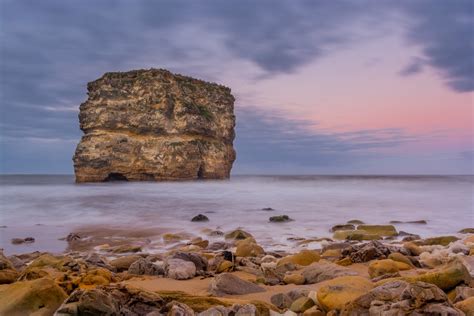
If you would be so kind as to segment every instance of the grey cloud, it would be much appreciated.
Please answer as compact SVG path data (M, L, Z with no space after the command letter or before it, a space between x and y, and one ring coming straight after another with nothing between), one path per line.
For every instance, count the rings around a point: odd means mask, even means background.
M224 57L216 61L215 56L228 56L249 61L268 76L291 72L318 58L342 49L350 49L350 44L365 36L350 29L362 25L365 30L377 29L372 26L390 16L391 11L403 12L410 20L406 26L409 39L422 48L425 62L440 70L450 87L458 91L473 91L472 68L473 45L472 38L472 3L463 0L443 1L392 2L352 1L220 1L216 0L198 1L167 0L157 1L100 1L0 0L0 79L1 135L8 138L33 137L71 139L80 137L76 112L71 110L86 98L86 82L93 80L105 72L138 68L163 67L208 79L218 79L220 70L230 67ZM381 133L369 142L369 135L361 135L367 144L354 139L343 141L334 135L313 135L305 138L298 128L301 124L276 120L289 129L284 135L282 129L272 130L271 119L257 115L253 118L244 113L240 119L238 144L241 158L263 155L269 159L286 161L327 162L327 157L319 158L316 149L308 156L306 148L319 148L319 154L323 156L325 152L345 152L388 144L390 140L380 139ZM64 161L68 161L72 153L52 150L51 154L62 153ZM392 142L397 143L397 137L407 137L393 130ZM251 150L258 139L260 146L255 152ZM279 134L280 138L262 137ZM279 143L284 150L276 152ZM21 163L12 158L9 163Z
M422 71L424 66L425 62L423 59L416 57L414 58L413 58L410 64L409 64L404 68L400 71L400 75L404 76L408 76L416 74Z
M420 45L428 63L429 64L439 70L449 86L453 89L459 92L474 91L474 2L467 0L444 1L440 0L406 1L402 7L407 14L413 18L407 28L407 34L412 43Z
M366 155L372 156L371 151L382 148L387 148L409 142L419 141L416 137L409 135L402 130L398 129L359 130L348 132L328 132L317 128L313 122L308 121L285 118L284 114L273 114L260 110L254 106L237 109L237 133L236 144L238 156L237 163L242 164L256 164L265 169L267 163L277 162L289 165L309 165L316 166L335 165L345 162L351 164L351 160L358 156L362 157Z

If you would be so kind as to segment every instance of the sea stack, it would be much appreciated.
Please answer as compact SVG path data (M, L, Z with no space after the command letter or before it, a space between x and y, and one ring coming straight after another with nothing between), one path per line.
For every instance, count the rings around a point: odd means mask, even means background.
M234 99L229 88L216 84L176 74L160 69L107 73L97 80L87 84L88 100L80 105L79 125L84 134L73 157L76 182L97 182L118 180L143 181L208 179L228 179L235 157L233 145L235 120L234 111Z

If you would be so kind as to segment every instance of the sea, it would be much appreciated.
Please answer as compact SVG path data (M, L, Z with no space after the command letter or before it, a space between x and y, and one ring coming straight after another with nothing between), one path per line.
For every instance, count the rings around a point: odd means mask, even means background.
M291 247L289 240L297 238L331 237L330 227L356 219L372 224L386 224L392 221L404 222L425 220L428 224L396 223L397 229L425 237L452 234L456 234L460 229L474 226L474 176L272 176L233 176L228 180L208 180L177 182L120 182L76 184L72 175L1 175L0 180L0 246L6 254L40 251L61 252L66 248L66 241L58 240L77 228L92 225L114 226L135 229L156 227L172 232L185 232L201 235L204 227L226 232L240 227L249 232L265 247L278 245ZM11 245L11 238L35 237L35 243L24 245ZM269 216L287 215L294 220L286 223L270 223ZM191 218L198 214L204 214L209 218L209 222L190 222Z

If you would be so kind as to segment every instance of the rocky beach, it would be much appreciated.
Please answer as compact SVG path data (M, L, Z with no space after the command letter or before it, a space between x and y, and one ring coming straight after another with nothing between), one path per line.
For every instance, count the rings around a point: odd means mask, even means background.
M199 236L189 233L172 233L165 230L151 229L132 230L124 228L101 226L82 227L64 237L68 248L62 253L35 252L9 255L2 254L0 260L0 315L7 315L447 315L474 315L474 291L472 279L474 272L474 228L466 228L453 235L425 238L399 230L396 222L384 225L374 225L354 219L327 228L329 237L313 238L291 238L295 251L266 250L244 226L227 232L203 227ZM282 216L269 216L268 225L293 225L290 218ZM196 214L189 222L212 223L212 215ZM13 243L34 243L34 240L12 240ZM411 225L430 225L426 221L420 220Z

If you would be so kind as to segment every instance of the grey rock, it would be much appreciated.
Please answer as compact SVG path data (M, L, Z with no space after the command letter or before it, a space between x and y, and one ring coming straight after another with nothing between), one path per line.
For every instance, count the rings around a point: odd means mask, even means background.
M353 276L358 275L358 273L347 268L340 266L336 264L323 262L318 262L310 265L306 267L302 270L302 275L304 276L306 284L311 284L318 283L323 281L332 279L337 277L346 276Z
M178 280L183 280L193 278L196 274L196 267L194 263L190 261L186 261L181 259L172 258L167 260L165 266L165 273L167 277L172 278Z
M208 260L204 257L197 253L189 252L176 252L171 258L179 259L187 261L193 262L195 266L197 271L206 271L208 267Z
M163 267L151 262L144 258L141 258L136 261L129 266L128 272L129 274L142 275L164 275L165 273Z
M264 292L265 289L255 284L248 281L243 280L232 274L228 273L223 273L216 276L211 282L209 290L211 294L218 296L227 295L237 295L253 293Z

